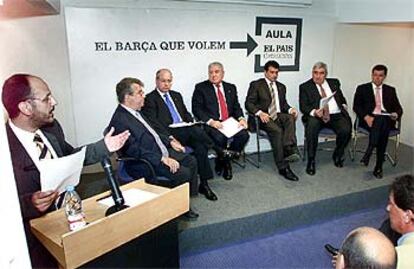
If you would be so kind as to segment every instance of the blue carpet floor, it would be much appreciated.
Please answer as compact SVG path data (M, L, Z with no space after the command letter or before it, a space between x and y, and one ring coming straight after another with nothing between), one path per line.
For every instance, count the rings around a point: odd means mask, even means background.
M239 243L216 249L205 251L201 253L189 253L181 258L181 267L184 268L332 268L329 257L324 250L323 245L328 242L335 246L339 246L346 234L354 228L362 226L369 226L378 228L386 217L385 206L367 211L357 212L342 218L282 232L263 238Z

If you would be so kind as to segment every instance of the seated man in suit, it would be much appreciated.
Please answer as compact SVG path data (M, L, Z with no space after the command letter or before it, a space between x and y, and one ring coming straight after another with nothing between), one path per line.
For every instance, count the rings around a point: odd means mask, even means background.
M358 86L354 98L353 108L359 120L359 125L370 132L369 139L369 143L365 154L361 160L362 165L368 166L373 149L377 147L377 155L376 164L373 173L376 178L382 178L383 173L382 168L389 135L391 128L395 128L396 120L401 118L403 111L397 96L395 88L383 83L387 75L387 67L383 65L375 65L372 70L371 77L372 81ZM389 114L382 115L384 112Z
M249 136L247 130L247 123L243 115L238 99L236 86L227 82L223 81L224 73L223 65L218 62L209 63L208 70L209 79L200 83L196 84L192 99L192 110L195 117L199 120L207 123L206 132L213 140L217 147L223 150L229 150L240 153L248 142ZM224 178L228 180L232 179L232 173L231 160L225 156L222 152L218 152L218 157L216 160L216 173L221 174L222 172ZM230 117L235 118L244 129L229 139L222 133L218 130L223 127L221 122L226 120Z
M163 134L158 134L149 124L147 119L142 115L141 110L144 105L145 98L143 86L145 85L138 79L134 78L123 78L116 86L116 93L119 104L114 113L110 122L110 126L114 126L117 131L129 130L130 135L123 148L118 152L124 157L130 157L138 159L145 159L151 163L157 176L169 178L168 187L173 187L189 181L190 183L190 194L195 195L197 192L197 164L194 157L183 152L184 147L176 140L170 138ZM145 175L140 165L136 162L126 162L125 167L128 174L134 178L139 178ZM193 218L197 218L198 214L190 210L186 217ZM154 182L155 179L145 178L148 182L157 184L161 182Z
M275 162L280 174L289 180L296 181L299 179L289 167L288 160L298 160L299 156L297 152L296 131L296 119L298 114L297 110L289 105L286 100L286 89L285 85L277 81L279 70L279 64L275 61L268 61L264 67L264 78L251 82L249 88L245 102L245 106L248 112L260 117L260 128L266 131L269 137L273 152Z
M347 105L346 100L340 88L340 83L338 79L326 78L328 73L326 63L318 62L314 64L312 71L312 78L300 85L300 94L299 98L300 106L300 110L303 114L303 120L305 127L305 135L307 144L308 156L308 161L306 171L309 175L314 175L316 171L315 168L315 158L318 142L318 136L321 129L325 127L332 128L336 134L336 147L332 155L333 161L336 167L343 167L345 149L351 137L352 125L351 120L347 111ZM331 96L333 93L334 95L324 107L320 107L320 99Z
M3 86L2 97L3 104L8 113L9 119L6 125L6 130L10 149L13 168L19 199L22 217L32 266L36 268L43 268L58 267L57 261L53 257L31 232L30 225L30 220L44 215L56 209L62 201L63 195L59 196L56 190L41 190L40 173L38 167L40 160L57 158L71 154L79 150L74 148L66 142L63 131L60 125L54 118L53 110L57 104L48 86L41 78L26 74L15 74L6 80ZM128 130L113 137L113 127L102 141L87 145L84 164L86 165L95 163L122 147L129 135Z
M194 151L194 155L197 161L198 171L200 178L199 192L205 195L208 200L217 200L217 197L208 185L208 180L214 177L208 158L208 149L212 147L213 143L206 134L203 129L198 126L191 126L176 128L171 128L168 126L174 123L193 122L193 118L187 110L180 93L171 89L173 78L171 71L167 69L161 69L156 72L156 89L147 95L145 99L145 104L142 110L144 114L150 121L155 130L159 133L167 134L172 139L177 139L182 145L191 147Z

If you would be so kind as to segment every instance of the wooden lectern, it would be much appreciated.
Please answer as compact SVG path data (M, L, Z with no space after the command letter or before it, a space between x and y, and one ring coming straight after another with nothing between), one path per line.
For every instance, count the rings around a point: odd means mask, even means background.
M188 182L172 189L148 184L141 180L137 180L121 187L122 191L135 188L156 194L155 198L105 217L105 212L108 207L98 202L101 198L110 195L109 191L94 196L83 201L83 210L86 216L87 225L79 230L70 232L63 208L59 210L52 212L40 218L31 220L30 222L32 231L35 235L56 259L62 268L76 268L128 242L181 215L189 210L189 187Z

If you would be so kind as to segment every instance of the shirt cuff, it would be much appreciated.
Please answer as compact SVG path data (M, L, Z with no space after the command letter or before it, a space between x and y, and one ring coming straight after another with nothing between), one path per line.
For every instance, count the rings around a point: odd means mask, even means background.
M210 124L213 120L214 119L210 119L207 121L207 125L211 126L210 125Z
M261 113L263 113L263 111L259 110L255 113L255 116L260 116Z
M315 117L315 113L316 109L314 109L309 113L311 117L312 116Z

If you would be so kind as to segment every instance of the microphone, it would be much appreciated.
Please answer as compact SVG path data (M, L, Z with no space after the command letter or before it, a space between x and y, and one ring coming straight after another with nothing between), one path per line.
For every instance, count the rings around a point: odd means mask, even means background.
M113 172L111 163L109 158L108 157L104 157L101 162L101 164L103 168L107 178L111 191L111 195L114 201L114 206L108 208L105 214L107 216L111 214L121 210L128 207L128 206L124 205L125 201L121 191L120 192L119 184L115 177Z

